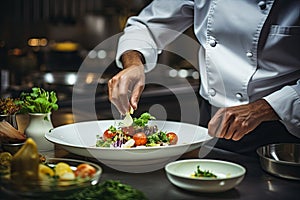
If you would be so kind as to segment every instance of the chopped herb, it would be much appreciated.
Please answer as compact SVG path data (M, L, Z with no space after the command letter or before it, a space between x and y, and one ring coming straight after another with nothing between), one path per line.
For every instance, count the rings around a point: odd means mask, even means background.
M202 170L200 169L200 165L197 166L197 171L195 171L195 173L191 176L198 177L208 177L217 178L217 176L209 171L210 170Z
M140 191L136 189L129 185L120 182L120 181L111 180L107 180L101 184L94 185L86 188L78 192L74 193L69 196L65 197L63 197L63 199L70 200L99 200L97 199L106 200L145 200L147 199L143 192ZM58 197L54 199L60 199L60 197Z
M116 132L117 130L117 128L112 125L107 129L112 132Z

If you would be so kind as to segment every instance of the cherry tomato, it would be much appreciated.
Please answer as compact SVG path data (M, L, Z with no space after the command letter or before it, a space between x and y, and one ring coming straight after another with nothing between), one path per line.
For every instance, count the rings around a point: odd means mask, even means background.
M133 126L129 126L127 127L123 127L121 128L122 132L126 134L127 135L133 136L135 134L135 130Z
M135 139L135 146L145 145L147 142L147 137L145 133L143 132L137 132L139 133L135 133L133 136L134 141Z
M113 138L116 134L116 132L113 132L108 129L103 133L103 139L105 142L108 138L109 139Z
M178 140L178 137L176 133L173 132L169 132L166 134L169 139L170 146L171 145L177 144Z
M88 164L84 163L79 165L78 164L77 168L74 173L75 173L75 176L78 177L78 176L83 178L87 177L91 177L96 173L96 169L92 166Z

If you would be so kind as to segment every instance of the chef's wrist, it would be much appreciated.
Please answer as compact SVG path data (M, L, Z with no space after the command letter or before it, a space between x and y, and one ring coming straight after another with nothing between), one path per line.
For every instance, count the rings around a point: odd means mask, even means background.
M261 121L272 121L279 120L280 118L275 111L265 99L260 99L253 103L256 110L260 113L258 117L261 118Z
M127 68L131 66L140 66L145 64L145 59L143 55L138 51L134 50L131 50L124 52L121 57L120 60L121 61L124 68Z

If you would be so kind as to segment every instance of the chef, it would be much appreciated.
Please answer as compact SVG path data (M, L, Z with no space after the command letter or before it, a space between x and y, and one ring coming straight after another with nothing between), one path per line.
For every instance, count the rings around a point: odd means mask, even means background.
M109 81L109 99L123 115L130 109L130 106L137 110L138 102L145 85L145 73L154 68L161 50L192 25L194 33L201 47L198 52L200 77L201 83L199 92L204 99L201 104L200 125L207 126L209 134L218 139L216 146L225 149L247 154L253 154L256 148L264 144L279 142L299 142L300 130L300 1L296 0L285 1L281 0L247 0L243 1L223 0L154 0L136 16L129 17L123 34L120 38L116 58L117 66L124 68Z

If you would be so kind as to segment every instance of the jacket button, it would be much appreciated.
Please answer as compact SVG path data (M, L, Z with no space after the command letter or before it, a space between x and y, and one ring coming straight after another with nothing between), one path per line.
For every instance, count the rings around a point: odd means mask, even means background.
M236 93L236 95L235 95L238 100L242 100L243 99L243 95L240 93Z
M250 58L251 56L252 58L253 54L252 52L248 52L247 51L246 56Z
M215 39L211 39L209 40L209 44L211 47L215 47L217 43Z
M258 5L262 11L263 10L266 9L266 2L264 1L260 1L258 4Z
M211 90L210 88L208 92L210 96L215 96L216 94L216 93L215 89L212 88Z

